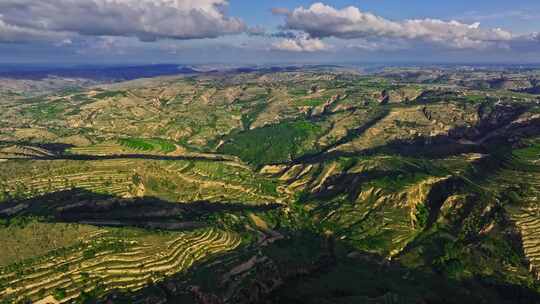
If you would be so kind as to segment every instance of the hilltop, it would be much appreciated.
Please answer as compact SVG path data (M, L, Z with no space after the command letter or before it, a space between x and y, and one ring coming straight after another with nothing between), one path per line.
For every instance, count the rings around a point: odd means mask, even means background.
M386 68L367 74L348 68L328 66L271 68L236 68L224 71L200 70L150 78L131 77L71 86L61 85L42 94L26 94L26 86L0 89L0 241L6 249L0 260L0 299L7 303L37 302L146 303L540 303L540 267L538 201L540 190L540 71L533 69L486 70ZM142 76L156 76L153 70Z

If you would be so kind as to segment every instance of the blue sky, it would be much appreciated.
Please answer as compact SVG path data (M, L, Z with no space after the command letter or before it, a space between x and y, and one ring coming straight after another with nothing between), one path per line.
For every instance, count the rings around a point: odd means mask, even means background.
M400 1L396 0L318 1L286 0L142 0L78 0L1 0L0 5L0 63L153 63L168 62L191 63L284 63L395 62L540 62L540 1L530 0L458 0L448 1L418 0Z
M366 0L362 1L338 0L324 1L322 2L338 7L353 6L393 19L428 18L454 19L458 18L469 19L476 16L488 16L492 18L482 18L483 23L492 26L509 27L518 31L527 32L540 31L540 1L530 0L454 0L450 1L416 0ZM271 26L279 25L279 18L273 17L270 11L272 7L285 7L292 9L301 6L307 6L318 1L286 0L232 0L230 4L230 10L232 15L240 16L251 24L259 23ZM539 17L527 20L511 14L509 12L522 12Z

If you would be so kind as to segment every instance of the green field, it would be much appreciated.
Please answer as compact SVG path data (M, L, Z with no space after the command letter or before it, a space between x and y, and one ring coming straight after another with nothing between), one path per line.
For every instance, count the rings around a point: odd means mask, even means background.
M119 139L118 141L121 145L133 150L146 151L155 151L165 153L170 153L176 151L176 146L171 142L167 140L159 139L147 139L131 138L129 139Z
M306 153L316 152L317 147L313 144L313 140L323 131L321 126L312 123L307 121L299 121L295 122L286 122L240 133L227 140L227 142L218 150L222 153L235 155L239 156L242 160L254 165L260 165L290 161Z
M534 84L540 72L534 69L498 68L494 71L445 68L383 68L360 72L334 66L213 72L110 83L76 81L57 91L51 82L40 91L28 84L45 83L14 80L0 97L0 280L0 304L50 303L149 303L226 304L281 303L335 304L462 303L517 304L540 303L540 204L540 128L538 95L515 92Z

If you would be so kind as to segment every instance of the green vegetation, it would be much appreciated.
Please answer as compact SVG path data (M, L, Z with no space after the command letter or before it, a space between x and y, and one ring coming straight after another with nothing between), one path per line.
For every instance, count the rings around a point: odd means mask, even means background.
M257 104L253 105L249 112L247 114L243 114L241 119L242 121L243 128L244 130L248 130L253 122L254 122L258 115L264 111L267 105L264 103L255 103Z
M380 90L391 89L392 87L388 81L389 80L378 78L374 78L369 77L365 78L360 78L354 85L363 89L371 89Z
M50 120L59 118L61 113L65 111L66 105L63 103L50 103L46 104L37 104L25 109L24 110L25 115L29 115L36 119L46 119Z
M426 179L429 175L422 173L412 173L408 174L404 173L402 174L399 173L395 174L390 174L387 176L380 178L371 180L369 183L370 186L373 186L385 190L383 191L395 192L399 191L410 185L414 184L422 180Z
M171 142L167 140L161 139L149 139L131 138L129 139L119 139L118 142L122 145L133 150L146 151L156 151L164 153L170 153L176 151L176 146Z
M0 303L30 303L49 297L68 303L107 301L103 297L116 290L113 303L194 302L189 286L198 286L202 295L215 297L215 302L238 303L267 301L281 303L540 303L540 285L536 271L540 269L539 172L540 151L537 97L503 90L476 89L491 75L463 77L442 69L433 78L419 70L381 70L375 77L315 66L304 71L211 74L189 77L171 77L114 84L111 89L69 89L29 98L30 93L4 94L5 102L0 104L0 253ZM341 96L322 111L321 105L337 94ZM128 294L125 302L117 292ZM380 104L384 94L390 101Z
M119 143L131 149L135 150L150 151L154 150L154 145L153 145L146 140L144 139L121 139L120 138Z
M315 107L321 105L329 99L324 97L320 97L318 98L312 98L296 99L293 103L297 106L304 106Z
M99 93L93 96L94 99L102 99L120 97L127 97L126 92L122 91L107 91L105 92Z
M428 222L429 214L429 209L423 204L421 204L416 206L416 213L415 215L418 226L422 228L425 227Z
M84 89L80 87L76 87L70 86L71 87L67 87L62 89L57 93L61 96L67 96L69 95L81 93L83 90Z
M102 296L111 289L123 289L130 290L146 283L148 278L158 281L163 279L164 275L170 275L180 272L200 260L218 253L231 250L239 246L240 239L235 234L214 229L207 229L183 233L164 233L147 231L118 229L110 233L91 238L89 242L81 243L76 247L63 252L63 258L59 260L51 259L36 260L19 263L17 267L0 268L0 286L7 284L16 290L11 292L4 289L0 292L0 296L4 297L8 296L19 301L27 295L33 295L34 299L40 285L33 288L19 288L23 286L29 286L41 277L47 277L51 279L49 285L55 299L60 300L72 297L82 290L92 286L89 296ZM151 247L149 256L137 250L141 247ZM54 267L43 267L41 263L53 263ZM69 279L67 285L65 281L66 276ZM80 258L84 263L77 262ZM101 259L105 255L108 259ZM123 272L124 276L117 276Z
M528 143L527 142L528 147L522 149L518 149L513 151L513 155L521 159L535 160L539 158L540 156L540 141L532 141Z
M288 92L290 95L299 97L304 96L308 94L308 90L303 88L296 88L294 89L288 91Z
M479 103L485 100L486 98L486 96L480 95L468 95L464 97L467 102L474 103Z
M91 103L89 102L95 101L91 98L87 96L89 95L85 94L82 94L82 93L80 94L76 94L71 96L71 100L82 104Z
M294 159L304 154L315 152L317 148L313 145L313 141L322 130L320 126L307 121L296 121L294 122L288 122L247 131L238 134L229 139L219 150L222 153L237 155L243 160L257 166L266 164L283 162Z
M66 295L66 291L63 289L56 289L54 292L54 298L59 301L65 299L67 294Z

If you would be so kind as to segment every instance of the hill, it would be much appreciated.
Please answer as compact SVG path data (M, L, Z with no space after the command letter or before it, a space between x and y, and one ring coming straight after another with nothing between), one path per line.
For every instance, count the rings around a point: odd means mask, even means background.
M247 69L140 79L60 90L32 96L4 89L0 99L0 242L6 250L0 259L0 302L9 303L231 303L540 303L540 267L538 201L540 190L540 99L534 90L536 70L521 71L507 70L502 84L499 71L426 70L394 69L367 75L337 67ZM478 85L478 79L494 85ZM161 69L145 74L154 77Z

